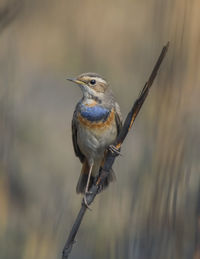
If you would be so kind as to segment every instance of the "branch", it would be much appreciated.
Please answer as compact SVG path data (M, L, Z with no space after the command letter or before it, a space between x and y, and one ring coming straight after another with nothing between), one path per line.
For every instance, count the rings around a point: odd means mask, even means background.
M122 144L133 124L144 102L153 83L162 62L167 52L169 45L169 41L163 48L159 57L148 80L145 84L138 98L135 102L131 110L127 116L121 131L116 140L114 144L116 149L120 150ZM93 184L89 191L86 197L88 205L91 204L101 188L101 187L108 176L116 157L119 155L113 152L109 149L107 153L105 162L103 168L100 169L99 176L95 184ZM63 252L62 259L67 259L72 249L73 245L75 241L75 237L87 208L83 199L81 208L73 226L69 235L66 243L64 247Z

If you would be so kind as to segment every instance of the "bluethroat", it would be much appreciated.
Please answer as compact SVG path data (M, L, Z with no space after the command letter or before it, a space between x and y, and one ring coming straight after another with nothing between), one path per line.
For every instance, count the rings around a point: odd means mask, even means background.
M85 193L84 200L87 207L86 196L88 191L99 173L100 168L103 164L107 148L115 149L112 145L120 131L122 124L122 118L120 108L113 95L111 88L104 78L97 74L93 73L83 73L76 78L70 79L67 79L75 83L81 88L83 95L82 99L77 104L73 115L72 124L72 137L74 150L76 155L80 160L82 164L82 170L76 188L76 193ZM114 172L112 171L104 186L102 188L106 187L110 181L114 178Z

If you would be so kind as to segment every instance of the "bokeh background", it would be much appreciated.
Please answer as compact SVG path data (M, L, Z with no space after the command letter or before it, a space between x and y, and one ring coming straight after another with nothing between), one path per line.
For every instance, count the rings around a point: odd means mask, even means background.
M170 48L148 97L135 123L122 148L122 156L117 159L114 166L118 180L96 198L92 206L92 212L86 213L70 258L75 259L125 258L144 259L196 259L200 258L199 248L200 244L200 164L199 160L200 146L200 22L199 14L200 6L199 0L125 0L110 1L104 0L42 0L0 0L0 259L51 259L60 258L63 246L80 206L81 196L74 193L81 166L74 154L71 138L71 119L76 103L81 97L80 89L65 81L66 77L75 76L83 72L96 72L107 78L111 85L125 117L148 77L163 46L169 39Z

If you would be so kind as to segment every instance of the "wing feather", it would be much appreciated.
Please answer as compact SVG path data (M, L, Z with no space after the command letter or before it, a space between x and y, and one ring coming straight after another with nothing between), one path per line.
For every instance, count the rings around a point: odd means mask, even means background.
M77 114L76 109L73 115L72 124L72 139L74 150L75 153L78 158L79 156L80 161L83 163L85 159L85 157L82 153L78 145L77 140Z

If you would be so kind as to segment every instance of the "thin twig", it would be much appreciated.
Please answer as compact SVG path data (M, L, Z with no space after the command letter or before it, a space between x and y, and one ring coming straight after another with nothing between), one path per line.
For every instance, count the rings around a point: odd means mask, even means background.
M116 140L114 145L119 151L122 144L134 122L144 102L153 83L162 62L167 52L169 45L169 41L163 48L159 57L156 63L148 80L145 84L138 98L135 102L131 110L127 116L121 131ZM99 176L95 184L93 184L89 191L86 197L88 206L92 203L95 197L98 193L101 187L108 176L116 157L119 155L113 152L109 149L106 156L105 162L103 168L100 169ZM63 250L62 259L67 259L72 249L74 243L75 237L77 233L82 220L87 208L83 200L82 202L81 208L73 226L69 235L66 243Z

